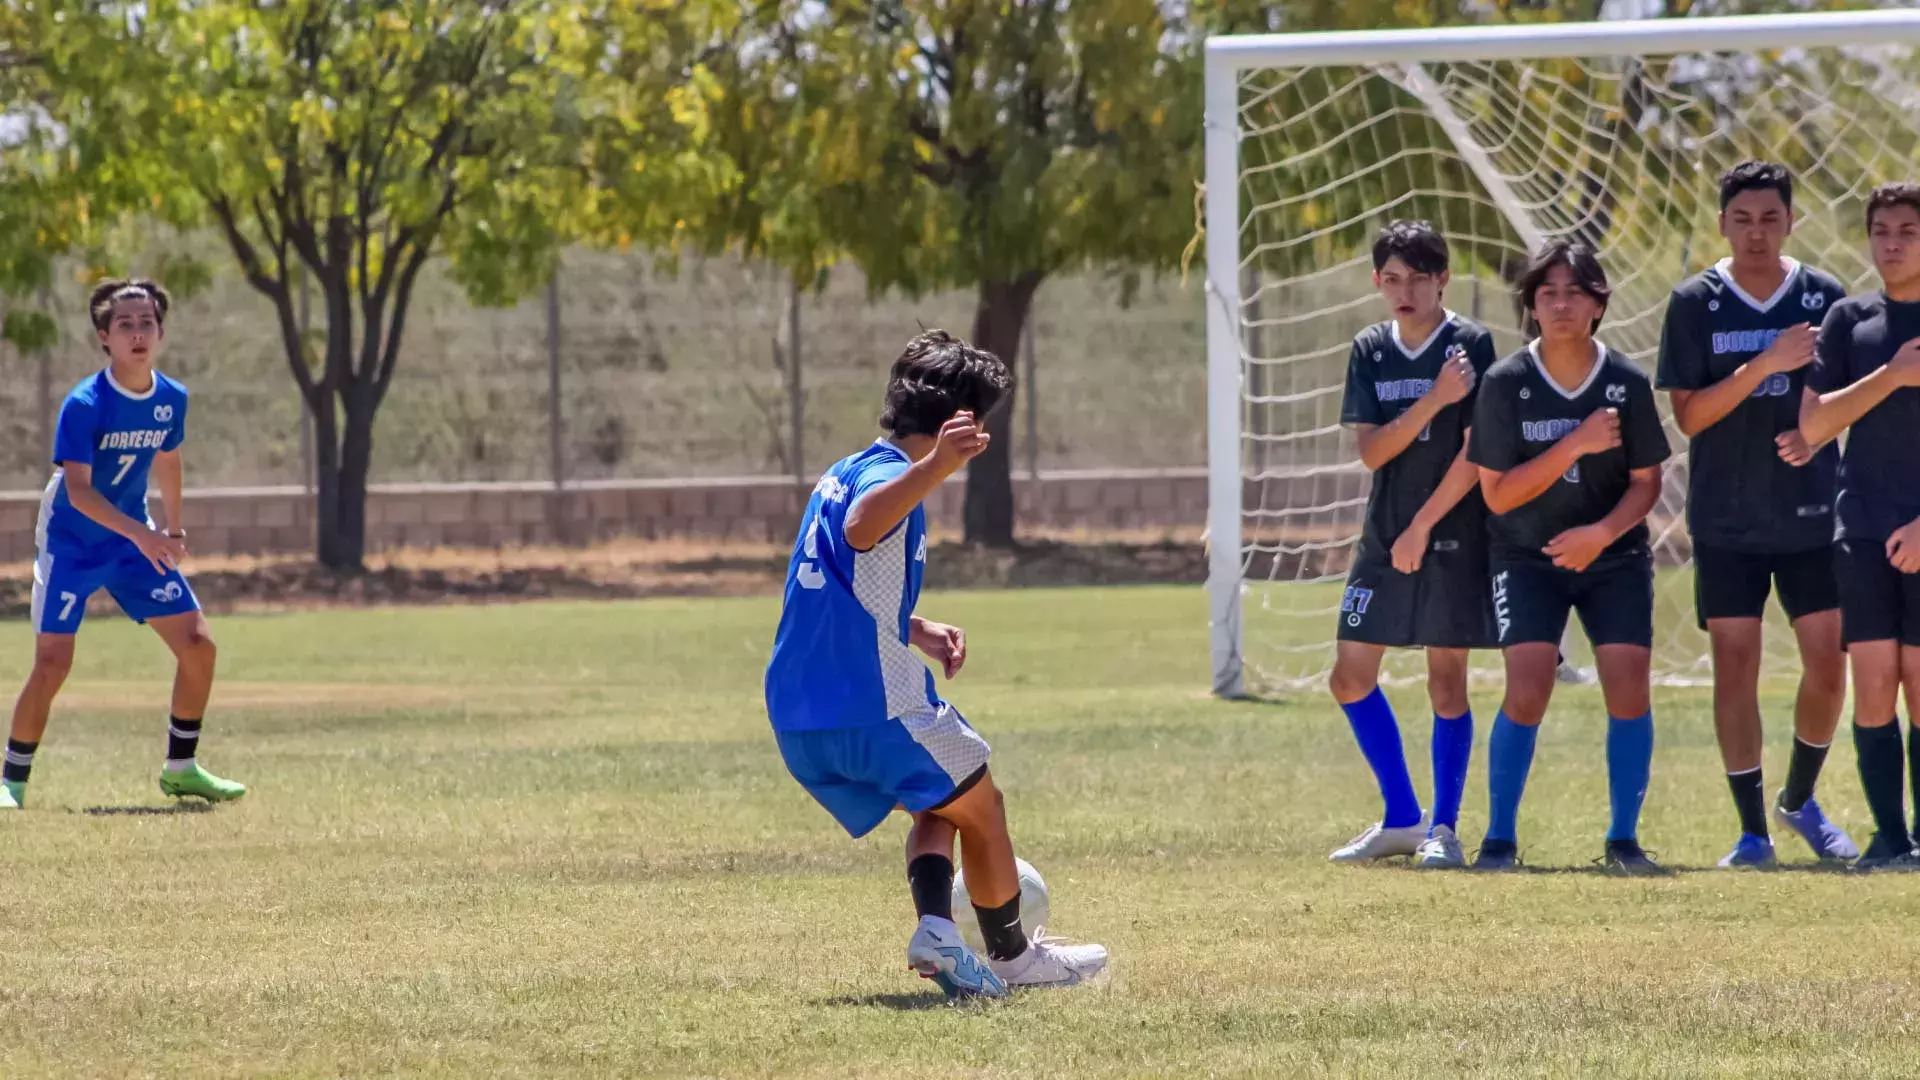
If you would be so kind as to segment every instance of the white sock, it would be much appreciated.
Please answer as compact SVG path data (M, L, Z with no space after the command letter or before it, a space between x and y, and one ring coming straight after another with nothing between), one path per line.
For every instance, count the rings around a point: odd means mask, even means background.
M196 765L196 758L174 759L166 759L163 767L165 772L172 773L181 773L189 771Z

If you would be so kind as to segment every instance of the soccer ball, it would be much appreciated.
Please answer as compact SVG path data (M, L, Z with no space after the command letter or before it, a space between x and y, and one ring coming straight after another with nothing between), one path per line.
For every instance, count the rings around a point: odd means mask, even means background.
M1016 866L1020 889L1020 910L1023 929L1030 934L1047 924L1050 912L1050 899L1048 887L1038 871L1023 859L1016 858ZM971 900L962 871L955 874L951 899L956 924L975 948L982 948L977 921L971 917Z

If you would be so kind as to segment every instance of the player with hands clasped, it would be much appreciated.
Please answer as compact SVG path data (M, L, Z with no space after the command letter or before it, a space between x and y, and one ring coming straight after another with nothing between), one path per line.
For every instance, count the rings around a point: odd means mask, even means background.
M1854 689L1854 739L1859 771L1877 831L1855 864L1861 868L1920 868L1904 809L1903 775L1910 771L1920 785L1920 738L1909 738L1904 759L1897 701L1904 685L1909 710L1920 700L1920 184L1892 184L1871 192L1866 220L1872 257L1883 288L1833 305L1822 326L1800 417L1802 439L1817 447L1848 431L1839 469L1836 558L1843 640L1849 657Z
M1450 256L1444 238L1426 222L1397 221L1382 231L1373 248L1374 280L1392 317L1361 332L1353 342L1341 415L1355 429L1362 462L1374 474L1361 539L1349 572L1337 623L1337 654L1329 689L1346 716L1383 797L1383 816L1330 856L1337 862L1410 855L1420 867L1458 867L1464 862L1455 832L1472 744L1473 723L1467 694L1468 649L1495 646L1487 584L1486 510L1464 451L1478 378L1495 361L1492 338L1484 328L1443 308ZM1425 820L1405 762L1398 723L1378 681L1387 648L1423 648L1432 710L1433 806Z
M132 620L151 626L177 658L167 754L158 782L163 794L226 801L245 795L244 785L212 775L197 763L196 750L214 676L215 647L194 593L179 568L187 552L181 524L184 440L188 398L185 387L154 369L165 342L170 296L151 280L107 281L92 290L88 311L107 365L75 386L62 405L51 450L54 472L42 501L31 608L36 637L33 667L15 704L0 783L0 809L22 809L34 758L56 697L72 665L77 634L90 596L104 587ZM148 517L148 479L159 489L165 531Z
M1798 431L1819 321L1846 296L1838 280L1781 254L1793 224L1791 175L1779 164L1745 161L1722 177L1720 225L1732 254L1673 289L1662 334L1657 384L1670 392L1675 422L1691 441L1687 515L1693 544L1696 614L1712 645L1715 729L1742 833L1720 866L1762 868L1776 864L1761 769L1763 742L1758 686L1762 659L1762 621L1770 591L1776 591L1798 643L1803 670L1794 711L1794 742L1785 785L1774 800L1773 817L1800 835L1821 860L1850 860L1859 852L1842 828L1828 819L1812 795L1843 707L1846 685L1833 537L1838 448L1828 442L1815 454Z
M831 467L817 484L804 513L790 563L782 613L764 686L768 711L782 757L794 778L854 837L865 836L899 808L913 815L907 850L907 877L920 922L908 945L908 966L953 997L1004 996L1010 986L1069 986L1103 970L1108 953L1099 945L1071 945L1022 924L1019 877L1001 796L988 770L989 745L936 690L932 673L909 650L914 646L940 664L949 680L963 670L968 650L963 631L915 615L927 554L925 498L991 443L983 420L1012 387L1012 377L1000 359L936 329L916 336L892 367L881 424L888 436ZM972 902L989 956L983 964L961 936L951 912L956 833Z
M1555 685L1557 648L1571 611L1577 611L1594 651L1609 721L1606 746L1612 816L1603 854L1607 868L1628 874L1659 871L1637 841L1638 818L1649 780L1653 740L1650 700L1653 570L1645 518L1660 497L1662 464L1670 453L1648 379L1631 361L1593 338L1611 297L1607 278L1593 251L1583 244L1556 238L1535 254L1517 283L1517 300L1540 335L1523 350L1496 363L1482 380L1469 447L1491 517L1493 609L1505 661L1506 694L1488 742L1489 822L1474 868L1505 870L1517 862L1517 816L1538 733Z

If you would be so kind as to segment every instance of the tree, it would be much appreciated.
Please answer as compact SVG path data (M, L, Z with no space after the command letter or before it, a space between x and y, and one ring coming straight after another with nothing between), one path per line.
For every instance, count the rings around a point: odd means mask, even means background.
M1201 134L1197 80L1187 80L1176 30L1155 0L1003 0L876 0L822 5L804 0L763 0L751 5L736 40L715 59L716 77L728 90L713 131L740 180L706 220L706 241L779 259L803 282L842 255L859 263L875 291L899 288L913 294L954 286L976 290L973 341L1009 360L1015 356L1036 292L1048 277L1088 265L1134 268L1173 265L1190 232ZM968 469L964 524L968 541L1008 547L1014 526L1009 428L1011 397L987 421L996 439Z
M8 9L40 65L48 92L27 135L0 165L0 205L29 206L39 245L23 254L18 234L0 226L1 284L16 287L43 273L46 255L98 241L98 225L135 212L183 229L216 228L245 278L273 307L290 371L315 422L318 561L332 568L358 568L364 554L366 489L375 416L399 362L412 290L431 257L442 256L475 303L509 304L549 278L561 243L573 239L670 244L681 220L674 210L725 177L698 153L700 118L711 94L689 45L707 17L725 18L724 4L553 0L279 0L17 0ZM316 349L302 339L294 312L301 266L318 286L327 329Z

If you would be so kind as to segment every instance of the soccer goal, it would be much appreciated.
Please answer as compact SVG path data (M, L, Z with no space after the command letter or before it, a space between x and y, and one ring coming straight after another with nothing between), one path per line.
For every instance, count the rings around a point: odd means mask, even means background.
M1370 284L1369 240L1391 218L1427 218L1442 229L1454 253L1448 307L1491 326L1504 353L1521 344L1509 284L1519 259L1550 236L1575 235L1599 248L1615 290L1601 338L1651 369L1670 287L1725 255L1716 227L1718 175L1744 158L1777 159L1795 170L1797 224L1787 252L1860 288L1871 280L1862 219L1865 194L1877 183L1920 175L1920 10L1422 30L1215 37L1206 45L1206 175L1212 668L1218 694L1308 687L1330 669L1340 586L1356 546L1369 480L1339 415L1350 338L1383 315ZM1693 618L1683 436L1669 428L1676 452L1651 523L1658 567L1656 675L1670 681L1703 681L1709 674L1707 641ZM1777 627L1768 632L1770 656L1795 671L1791 638ZM1390 657L1389 677L1410 678L1421 670L1417 655Z

